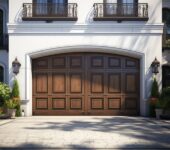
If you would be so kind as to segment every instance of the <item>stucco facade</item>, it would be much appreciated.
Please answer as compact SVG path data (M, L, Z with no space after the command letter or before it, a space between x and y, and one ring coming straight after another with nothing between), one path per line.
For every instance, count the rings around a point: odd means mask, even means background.
M88 0L84 1L80 0L69 0L69 3L78 3L78 20L69 22L67 21L55 21L48 23L44 21L22 21L22 7L23 3L29 3L33 1L29 0L9 0L9 20L8 24L9 42L9 84L11 85L15 75L12 72L12 61L17 57L21 64L20 73L16 76L19 82L21 97L24 103L24 107L27 116L32 116L32 59L35 58L57 54L72 52L101 52L128 56L141 59L140 60L140 115L147 115L147 100L150 94L150 90L152 78L152 75L150 66L155 57L162 63L162 35L163 31L162 14L162 0L139 0L139 3L148 3L149 21L122 21L120 24L116 21L93 21L93 3L102 3L104 0ZM161 89L161 68L160 73L156 76Z

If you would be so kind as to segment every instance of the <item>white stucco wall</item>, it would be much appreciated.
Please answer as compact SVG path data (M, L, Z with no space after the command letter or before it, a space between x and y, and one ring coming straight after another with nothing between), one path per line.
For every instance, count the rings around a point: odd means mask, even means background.
M10 43L9 46L9 68L11 68L12 61L17 57L21 64L20 72L17 77L21 88L21 99L29 101L27 108L27 115L32 115L32 93L31 62L31 58L66 52L85 51L106 52L116 54L126 55L139 58L141 61L141 85L140 89L141 93L140 97L141 115L146 115L146 108L145 103L149 95L151 83L151 75L150 66L155 57L162 63L162 27L163 27L161 19L162 13L162 0L139 0L139 2L148 3L149 7L149 22L124 22L120 23L114 22L96 22L92 21L92 13L93 3L102 2L102 0L69 0L69 2L78 2L78 22L54 22L50 23L40 22L21 22L21 11L23 2L30 2L30 0L9 0L9 8L10 8L8 29L10 37L9 38ZM161 86L161 69L157 78ZM13 75L9 70L10 78L10 83L12 86Z

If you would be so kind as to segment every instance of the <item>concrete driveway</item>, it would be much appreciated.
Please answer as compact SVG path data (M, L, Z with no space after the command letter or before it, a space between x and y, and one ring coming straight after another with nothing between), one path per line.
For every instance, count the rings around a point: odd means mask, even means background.
M4 121L0 120L0 147L4 148L33 149L48 149L52 148L57 149L75 149L73 150L82 149L115 149L142 149L146 148L159 149L165 148L170 149L170 122L166 121L158 121L153 119L138 117L99 117L93 116L71 117L40 117L36 117L18 118L17 119Z

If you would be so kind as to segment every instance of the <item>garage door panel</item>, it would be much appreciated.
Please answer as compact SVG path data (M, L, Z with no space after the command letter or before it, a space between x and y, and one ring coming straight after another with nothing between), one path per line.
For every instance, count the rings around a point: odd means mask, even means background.
M40 110L48 109L48 98L37 98L35 99L36 103L36 109L42 109Z
M52 109L55 110L53 109L58 110L66 110L66 98L64 97L60 97L62 98L52 98Z
M107 85L108 89L108 93L121 93L121 74L119 73L115 74L117 73L109 73L108 76L107 80L108 78L107 83L108 81L108 87Z
M95 69L104 68L104 57L102 56L92 56L88 58L90 59L89 63L90 61L89 68Z
M70 64L69 62L70 66L70 69L79 68L79 69L83 69L83 57L81 56L70 56Z
M108 57L108 61L107 59L108 63L108 68L110 69L111 68L115 68L116 69L121 68L121 58L115 57Z
M125 91L127 92L125 93L136 93L138 88L137 87L137 75L135 74L126 74L125 76L125 80L126 86L124 87L126 87Z
M52 76L52 84L53 82L52 87L52 93L65 93L66 91L66 74L64 73L60 73L56 74L58 73L53 73Z
M104 93L104 74L102 73L91 73L90 75L90 79L91 79L89 83L90 85L90 89L91 87L90 93Z
M137 98L132 97L129 97L125 98L125 109L129 109L127 110L131 109L129 110L135 109L136 111L137 105Z
M71 97L70 100L70 110L82 110L83 108L83 101L82 97L75 97L77 98Z
M108 98L108 109L115 110L120 110L121 108L121 98L117 97L119 98Z
M48 59L46 56L45 58L41 58L33 61L33 69L38 69L36 70L41 69L47 69L48 67Z
M125 68L135 68L133 69L138 68L139 68L139 64L137 60L136 59L126 58L125 61Z
M90 100L90 110L103 110L104 108L104 98L102 97L91 97Z
M60 68L65 69L66 67L66 57L64 56L55 56L57 57L52 57L52 68L57 69L55 68Z
M36 78L35 76L36 80L35 78L36 82L36 93L48 93L48 74L46 74L42 73L44 74L36 74Z
M71 73L70 76L69 80L70 78L70 83L69 81L70 85L70 92L71 94L78 93L82 93L83 91L83 84L84 78L82 73Z

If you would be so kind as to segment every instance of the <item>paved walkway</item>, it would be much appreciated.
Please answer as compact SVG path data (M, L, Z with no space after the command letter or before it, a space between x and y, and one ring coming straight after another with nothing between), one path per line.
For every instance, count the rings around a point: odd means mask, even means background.
M19 118L4 122L3 124L1 119L0 122L0 147L9 148L18 148L33 149L37 148L42 149L56 148L63 149L72 149L76 150L81 149L110 149L132 149L130 148L137 149L151 148L153 149L170 148L170 122L161 121L157 121L157 120L139 117L99 117L93 116L89 117L85 116L79 117L49 117L37 117Z

